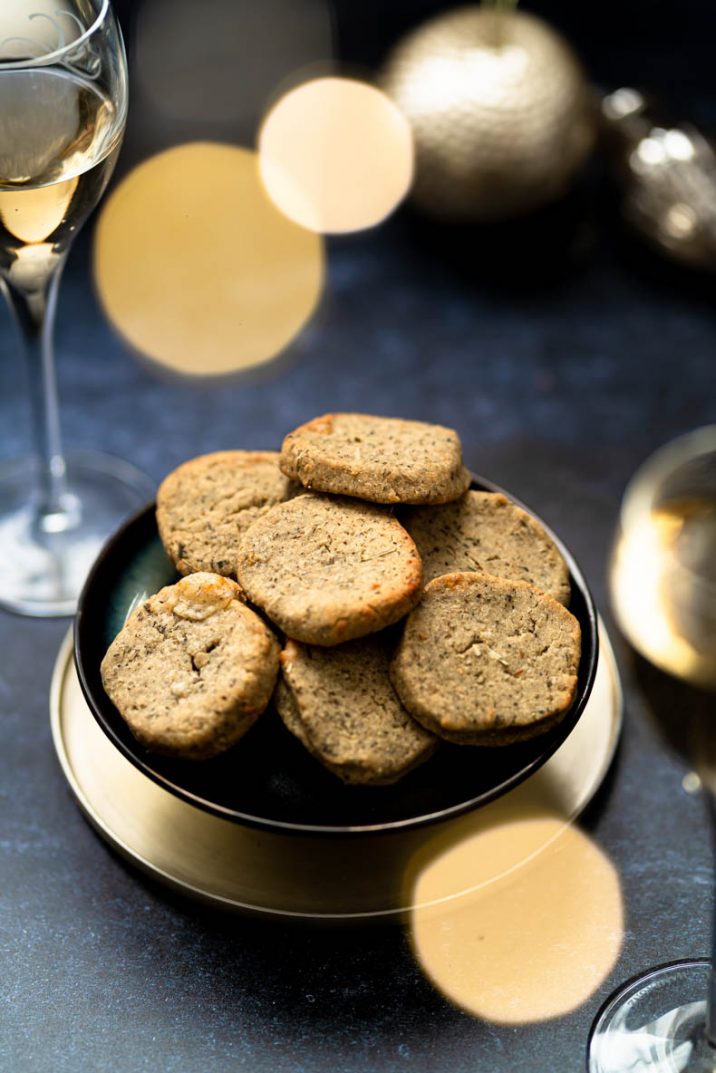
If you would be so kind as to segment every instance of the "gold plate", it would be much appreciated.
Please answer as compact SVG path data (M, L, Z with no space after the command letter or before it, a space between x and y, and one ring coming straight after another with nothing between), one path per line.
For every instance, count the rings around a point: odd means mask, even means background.
M425 863L446 846L519 818L549 812L569 823L586 807L603 780L615 753L622 721L622 696L617 667L605 628L600 621L600 657L595 682L587 706L571 734L545 765L516 789L475 812L422 828L349 837L268 832L216 817L176 797L143 774L120 753L98 725L82 695L72 659L72 639L69 633L60 648L53 676L50 699L53 740L63 772L85 816L102 837L134 865L176 890L219 906L271 916L330 920L391 919L416 907L413 891ZM443 889L430 895L440 901L463 895L469 887L469 877L462 877L458 889ZM497 864L489 882L504 874L504 863ZM480 884L486 882L482 861Z

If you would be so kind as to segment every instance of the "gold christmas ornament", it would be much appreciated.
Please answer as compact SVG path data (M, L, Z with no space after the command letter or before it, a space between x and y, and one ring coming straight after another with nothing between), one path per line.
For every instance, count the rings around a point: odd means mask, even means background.
M603 99L602 110L606 133L605 142L620 195L620 208L625 220L653 246L672 259L693 267L714 271L716 267L716 141L691 122L673 120L659 102L648 98L635 88L622 87Z
M412 194L416 205L435 218L458 222L491 222L519 215L553 201L565 192L594 145L598 109L578 61L566 42L542 21L532 15L486 6L457 9L431 20L408 35L391 53L380 80L410 122L415 140L415 180Z

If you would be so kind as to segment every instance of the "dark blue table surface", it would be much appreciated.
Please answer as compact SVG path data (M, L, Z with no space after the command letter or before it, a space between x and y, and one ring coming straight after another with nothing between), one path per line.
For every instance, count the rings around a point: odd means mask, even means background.
M30 621L0 612L0 1070L10 1073L269 1072L547 1073L581 1071L588 1028L601 1001L618 982L654 962L707 954L712 885L710 851L702 801L681 787L688 762L668 744L653 709L659 688L614 634L628 698L623 740L612 777L581 823L618 868L627 916L623 952L611 976L583 1006L556 1021L516 1028L493 1027L453 1007L422 974L401 927L326 930L223 917L169 895L137 874L98 840L75 806L53 753L48 722L48 689L53 662L68 621ZM539 247L532 278L515 288L491 280L490 245L469 234L438 244L405 212L381 230L331 244L328 287L319 315L290 350L289 359L256 381L207 388L168 382L135 361L108 327L92 294L87 236L74 249L63 284L56 337L67 446L96 447L134 462L156 480L189 455L226 447L272 448L297 423L331 409L357 409L444 422L460 430L469 464L527 501L558 531L580 561L607 618L605 565L621 492L636 464L661 441L716 417L716 322L710 286L675 276L624 249L606 223L589 223L570 267L541 281ZM8 457L29 447L25 386L10 319L0 312L0 454ZM689 713L686 694L673 701Z

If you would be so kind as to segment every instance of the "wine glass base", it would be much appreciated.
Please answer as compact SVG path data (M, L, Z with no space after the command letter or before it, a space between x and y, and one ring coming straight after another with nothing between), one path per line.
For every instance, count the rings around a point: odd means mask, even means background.
M30 458L14 460L0 466L0 607L21 614L43 617L73 615L86 576L102 545L122 520L152 498L155 486L144 474L126 462L95 452L80 452L67 456L68 510L58 517L54 527L51 517L40 532L36 520L37 462Z
M677 962L655 968L627 984L608 1000L593 1024L588 1051L588 1073L679 1073L716 1073L716 1050L706 1039L706 1000L710 984L710 962L706 959Z

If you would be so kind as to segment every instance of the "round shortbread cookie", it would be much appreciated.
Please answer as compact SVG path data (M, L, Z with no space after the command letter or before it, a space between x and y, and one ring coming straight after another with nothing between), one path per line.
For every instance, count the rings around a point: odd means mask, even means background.
M419 600L422 581L422 565L413 541L397 520L382 508L348 499L340 499L308 493L273 507L243 535L235 572L246 593L288 636L309 644L330 646L375 632L405 616Z
M555 726L570 708L576 694L581 638L580 625L574 616L555 600L526 583L473 573L454 573L434 579L426 586L421 603L410 615L391 666L391 679L406 709L428 729L457 744L503 745L533 737Z
M277 640L258 615L245 605L240 587L235 582L215 574L195 573L151 596L134 612L110 646L101 664L103 687L137 739L152 752L200 760L219 754L238 741L268 704L277 678L280 648Z
M180 573L185 575L200 571L214 572L226 576L233 576L238 545L242 533L270 507L289 498L296 490L278 468L278 452L236 451L217 452L197 457L184 463L167 476L160 486L157 497L157 522L162 542L168 555Z
M325 767L349 784L374 785L392 784L431 756L439 741L411 717L400 702L389 679L389 652L383 637L372 636L331 648L309 647L290 640L281 654L282 675L275 693L276 706L286 726Z
M291 432L283 441L280 459L281 470L289 477L312 490L352 496L377 503L438 504L457 499L470 485L470 475L463 465L460 439L455 431L435 424L349 413L335 413L317 418Z
M415 508L401 520L417 545L423 564L425 584L436 577L455 572L475 572L528 582L565 605L569 604L570 584L568 569L553 540L537 520L499 493L470 491L453 503L431 508Z

